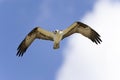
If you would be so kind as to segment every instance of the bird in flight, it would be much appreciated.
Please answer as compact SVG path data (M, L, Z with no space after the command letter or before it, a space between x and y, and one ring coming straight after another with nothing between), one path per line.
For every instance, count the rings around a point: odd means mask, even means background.
M45 30L39 27L34 28L31 32L29 32L27 36L25 38L20 44L17 49L18 51L16 55L19 56L23 56L23 55L26 51L27 49L35 39L49 40L54 42L53 49L58 49L59 47L59 45L60 41L69 36L75 33L79 33L88 38L93 42L97 44L99 44L103 41L100 39L100 36L97 32L87 25L81 22L77 22L79 21L75 22L67 28L64 30L56 30L52 32Z

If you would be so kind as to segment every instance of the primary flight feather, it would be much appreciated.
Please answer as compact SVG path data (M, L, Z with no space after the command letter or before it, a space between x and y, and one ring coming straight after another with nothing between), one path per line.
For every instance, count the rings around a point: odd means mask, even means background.
M59 45L60 41L69 36L75 33L79 33L88 38L93 42L97 44L99 44L97 43L101 44L99 43L103 41L100 39L100 36L97 32L87 25L81 22L74 22L74 23L67 28L68 29L62 30L56 30L52 32L50 32L39 27L34 28L29 34L28 32L28 34L25 38L20 44L17 49L18 51L16 55L19 56L23 56L23 55L32 42L36 39L40 39L53 41L54 43L53 49L54 47L54 49L58 49L59 47Z

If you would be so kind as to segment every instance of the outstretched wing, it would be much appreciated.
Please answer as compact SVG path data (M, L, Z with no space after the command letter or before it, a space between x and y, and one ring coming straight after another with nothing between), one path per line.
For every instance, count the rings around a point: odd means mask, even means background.
M67 37L73 34L74 33L79 33L88 38L93 42L95 42L97 44L103 41L100 39L100 36L97 32L87 25L81 22L76 22L74 23L69 27L67 29L63 30L64 35L63 36L63 40L66 36Z
M23 56L23 55L32 42L37 38L45 40L53 40L53 33L45 30L38 27L35 28L29 33L28 34L18 47L17 49L18 51L16 55L19 56Z

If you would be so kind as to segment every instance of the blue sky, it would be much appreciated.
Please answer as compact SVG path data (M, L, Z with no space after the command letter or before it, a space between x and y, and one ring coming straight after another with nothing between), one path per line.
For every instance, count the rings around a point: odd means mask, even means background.
M45 29L51 31L57 29L64 29L70 25L75 21L81 20L86 13L92 11L95 0L58 0L10 0L1 0L0 3L0 32L1 36L0 41L0 56L0 64L1 62L0 69L0 80L55 80L56 72L57 74L58 70L61 66L64 60L62 52L64 51L64 48L68 39L63 40L61 43L60 49L56 50L53 50L53 43L49 41L36 40L29 48L26 53L22 58L16 57L17 48L20 43L24 38L28 32L32 30L35 26L40 26Z

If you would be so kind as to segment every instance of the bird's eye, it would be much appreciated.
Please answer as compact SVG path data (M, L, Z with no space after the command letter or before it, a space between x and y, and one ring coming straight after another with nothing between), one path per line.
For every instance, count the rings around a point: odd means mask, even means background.
M59 31L55 30L55 34L56 33Z
M56 34L58 32L56 30L52 32Z

